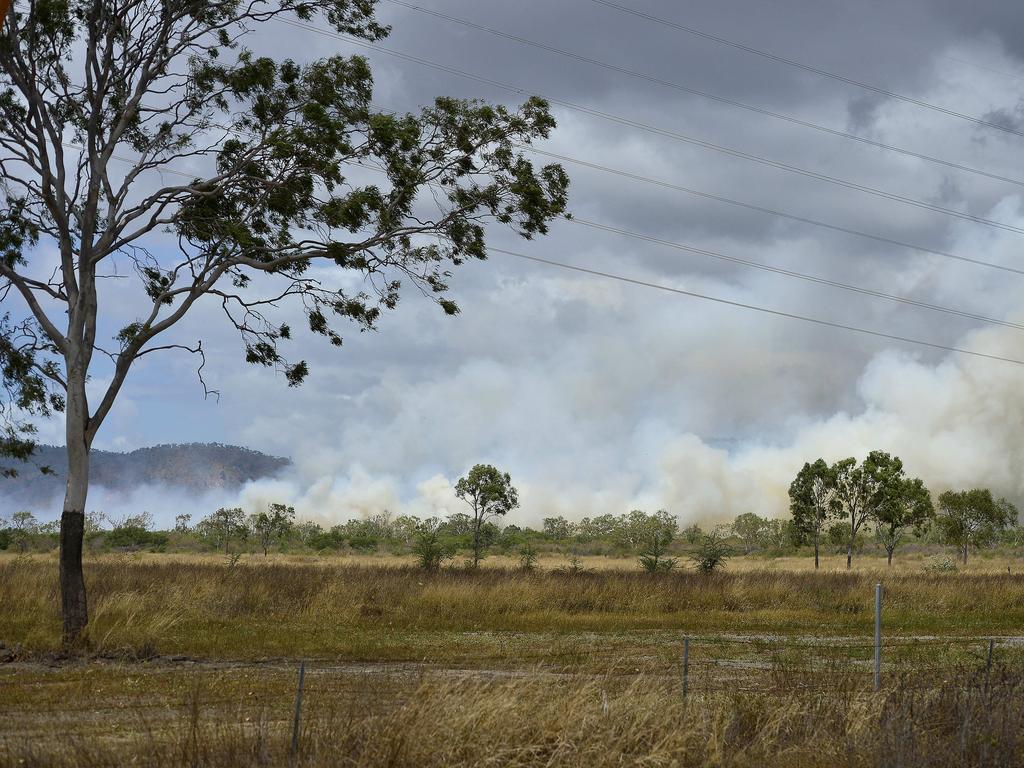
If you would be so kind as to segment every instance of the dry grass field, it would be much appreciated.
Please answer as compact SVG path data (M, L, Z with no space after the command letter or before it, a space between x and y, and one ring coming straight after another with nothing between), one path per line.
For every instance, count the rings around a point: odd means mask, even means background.
M88 649L74 660L60 657L55 562L51 556L6 556L0 562L0 680L0 765L47 766L169 765L192 766L286 765L291 737L298 660L308 663L298 760L299 765L494 766L716 765L727 766L1019 765L1024 760L1023 647L1015 639L1024 623L1024 578L1013 559L980 559L960 573L930 573L909 557L888 570L881 561L863 558L849 574L830 560L819 574L802 562L735 558L724 572L706 577L689 570L652 576L639 571L632 560L584 558L581 571L569 571L564 560L546 560L536 573L517 572L495 556L477 573L458 568L427 574L399 558L244 557L233 565L217 556L95 556L86 564L92 611ZM885 588L883 689L872 691L873 586L879 579ZM689 694L681 695L681 638L690 637ZM988 637L997 639L991 667L986 659Z

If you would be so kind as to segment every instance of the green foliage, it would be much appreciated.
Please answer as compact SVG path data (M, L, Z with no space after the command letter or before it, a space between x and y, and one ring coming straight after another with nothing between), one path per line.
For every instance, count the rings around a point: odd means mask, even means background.
M954 561L947 557L933 557L922 566L924 571L930 573L955 573L959 571L958 567Z
M413 543L412 551L416 555L419 566L427 571L436 571L442 566L444 562L454 557L455 549L453 542L445 537L442 531L442 523L435 517L426 519L417 525Z
M227 554L231 542L237 540L246 540L248 533L248 529L244 510L240 508L221 508L197 523L195 531L217 549L223 547L225 554Z
M642 530L637 533L642 543L639 561L641 568L645 571L651 573L672 571L677 565L679 561L675 558L667 558L666 554L678 531L678 521L665 510L659 510L644 520Z
M269 503L267 510L250 516L249 523L258 540L258 541L266 556L270 547L276 543L280 543L291 533L295 516L295 508L279 503Z
M503 516L519 506L518 493L512 483L509 473L503 473L490 465L477 464L467 474L456 483L455 490L456 496L467 503L472 511L472 528L473 566L477 567L488 545L483 534L483 526L488 519Z
M964 491L945 491L939 497L939 510L936 520L943 543L957 546L966 565L969 547L980 547L990 544L1001 531L1016 525L1018 518L1017 508L1004 498L996 500L988 489L978 488Z
M697 550L690 558L698 571L703 574L709 575L723 568L732 553L730 548L725 541L720 532L716 529L704 535Z
M519 547L519 566L521 570L531 572L536 570L538 557L539 553L534 545L528 542Z
M682 536L685 542L689 544L696 544L700 542L704 535L704 532L698 524L695 523L683 529Z
M839 513L840 506L837 483L838 468L831 467L820 458L812 463L805 464L789 487L790 510L793 517L794 529L790 538L797 545L808 539L814 545L816 568L820 542L828 520Z
M745 550L748 554L758 547L763 543L766 520L753 513L747 512L736 517L732 525L732 532L743 542Z
M30 419L47 417L64 409L64 399L53 385L57 369L54 361L45 359L45 355L53 351L53 345L43 340L44 335L35 320L26 320L19 323L12 322L8 312L0 317L0 461L0 477L17 477L21 465L31 460L36 451L36 428ZM17 219L16 207L0 215L0 258L10 266L21 259L21 247L34 244L34 236L26 232L27 222ZM45 474L53 473L49 466L39 466L39 471Z
M923 536L934 517L935 512L930 493L919 478L908 478L899 473L890 477L885 487L883 500L876 509L874 519L876 536L884 548L891 564L893 552L909 529L919 536Z
M544 518L542 522L542 530L545 535L556 541L562 541L570 538L573 532L573 525L562 516L548 518Z
M25 510L13 513L11 520L12 540L18 551L22 553L27 552L32 541L40 532L40 525L38 521L32 513Z
M227 323L239 336L246 363L277 369L290 387L302 384L310 365L288 355L295 331L286 319L292 309L304 312L309 332L341 346L341 327L371 330L409 286L435 299L441 311L452 316L459 308L447 294L451 268L487 256L487 225L495 221L525 239L542 234L566 209L569 178L560 165L534 166L528 145L549 137L556 124L548 102L531 96L517 107L442 97L413 114L393 114L373 108L373 75L365 57L350 55L274 60L244 47L256 32L295 17L364 41L378 41L390 31L376 20L374 0L284 0L268 3L90 0L13 2L0 37L0 141L7 159L0 163L0 257L6 296L19 298L21 317L0 319L0 458L27 459L34 448L34 426L21 418L65 409L60 390L67 392L68 486L73 512L81 512L88 485L87 449L110 413L134 364L146 354L175 349L192 351L202 372L204 349L156 338L174 331L203 296L216 295ZM63 548L62 572L77 594L64 596L68 637L77 637L88 621L79 547ZM198 533L221 546L245 534L232 509L204 520ZM116 298L98 289L117 258L131 264ZM110 326L128 305L140 314ZM153 247L166 232L173 237L175 248ZM381 175L367 183L367 169Z

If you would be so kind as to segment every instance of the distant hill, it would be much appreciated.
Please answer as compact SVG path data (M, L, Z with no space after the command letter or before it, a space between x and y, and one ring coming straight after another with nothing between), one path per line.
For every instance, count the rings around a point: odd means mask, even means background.
M275 476L290 464L290 459L265 454L248 448L214 443L160 444L123 453L96 450L92 451L91 484L118 492L127 492L142 485L160 485L190 493L199 494L219 490L236 490L249 481ZM66 479L67 463L63 447L40 446L34 461L39 465L49 465L56 475L42 475L31 465L24 465L16 478L0 479L0 513L17 508L37 509L52 503L55 497L63 492Z

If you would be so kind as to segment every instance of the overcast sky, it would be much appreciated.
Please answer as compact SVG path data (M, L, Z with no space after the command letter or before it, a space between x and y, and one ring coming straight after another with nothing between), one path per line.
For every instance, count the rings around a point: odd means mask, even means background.
M181 326L184 341L202 337L209 356L205 379L223 395L205 402L188 356L146 359L138 366L96 445L118 451L162 442L221 441L293 457L293 476L246 489L241 500L250 505L287 498L305 514L336 520L383 507L427 514L453 509L449 485L474 462L491 462L509 471L524 493L520 520L665 507L685 520L785 512L785 488L804 460L861 456L873 447L897 453L934 488L984 483L1021 498L1024 367L814 325L494 254L489 261L459 268L451 285L463 312L452 319L412 291L374 333L349 332L341 352L318 340L298 340L294 356L309 359L312 374L300 390L290 389L270 371L244 366L238 339L220 321L213 301ZM384 47L550 97L783 164L1015 227L1023 227L1024 138L781 63L587 0L488 2L417 0L427 8L697 91L1022 182L1003 181L884 149L600 67L384 1L378 13L394 30ZM1024 131L1024 5L1015 2L780 0L720 0L698 3L620 0L635 9L952 111ZM565 162L572 181L570 208L575 217L659 239L1004 321L1023 322L1021 275L844 233ZM557 128L544 150L739 202L980 261L1023 268L1021 233L908 205L556 105ZM491 245L711 296L940 344L1024 360L1024 331L872 297L569 222L557 222L548 237L524 243L495 228ZM442 94L516 104L523 95L278 23L254 36L254 47L301 60L340 52L366 54L374 67L377 104L388 109L415 109ZM165 501L133 500L162 510Z

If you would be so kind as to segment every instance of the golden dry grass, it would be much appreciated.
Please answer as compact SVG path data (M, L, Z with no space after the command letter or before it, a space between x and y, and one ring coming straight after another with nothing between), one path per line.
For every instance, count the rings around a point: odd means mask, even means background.
M375 675L314 669L308 674L298 766L551 766L555 767L652 766L1017 766L1023 757L1024 712L1018 704L1024 689L1021 675L998 669L986 676L964 671L947 681L900 680L876 695L854 684L812 691L782 686L774 692L753 694L738 690L695 690L684 701L677 680L667 676L555 676L537 671L517 676L460 675L436 673ZM113 667L26 673L10 690L21 694L16 712L0 703L7 727L0 739L0 765L97 767L137 764L169 766L280 766L288 764L295 676L272 668L207 672Z
M608 653L664 644L666 636L743 633L870 636L874 587L876 580L884 582L886 631L898 635L951 635L1016 634L1024 623L1024 577L998 572L935 574L909 571L801 572L768 568L734 569L707 578L691 571L658 575L612 569L579 573L447 569L432 575L407 566L371 566L333 559L247 558L232 568L218 558L106 556L90 558L85 567L91 602L90 644L94 651L244 659L299 656L375 660L459 660L486 663L542 656L561 643L606 648ZM56 568L50 556L0 559L0 641L34 652L54 651L59 645Z
M522 573L495 562L477 572L452 568L430 575L396 560L304 556L246 557L231 568L221 556L91 556L85 567L92 608L88 654L77 661L52 662L59 641L56 564L52 556L0 557L0 642L17 650L15 663L0 666L0 766L237 766L286 764L297 658L310 660L300 764L312 766L650 766L1020 765L1022 647L1000 644L992 674L983 674L985 646L979 636L957 644L950 636L1015 635L1024 624L1024 578L996 568L941 575L907 567L887 570L862 559L856 571L794 569L749 558L710 578L689 571L655 576L620 567ZM873 586L880 578L886 586L885 688L878 695L869 691ZM680 693L680 639L691 636L691 694L685 705Z

